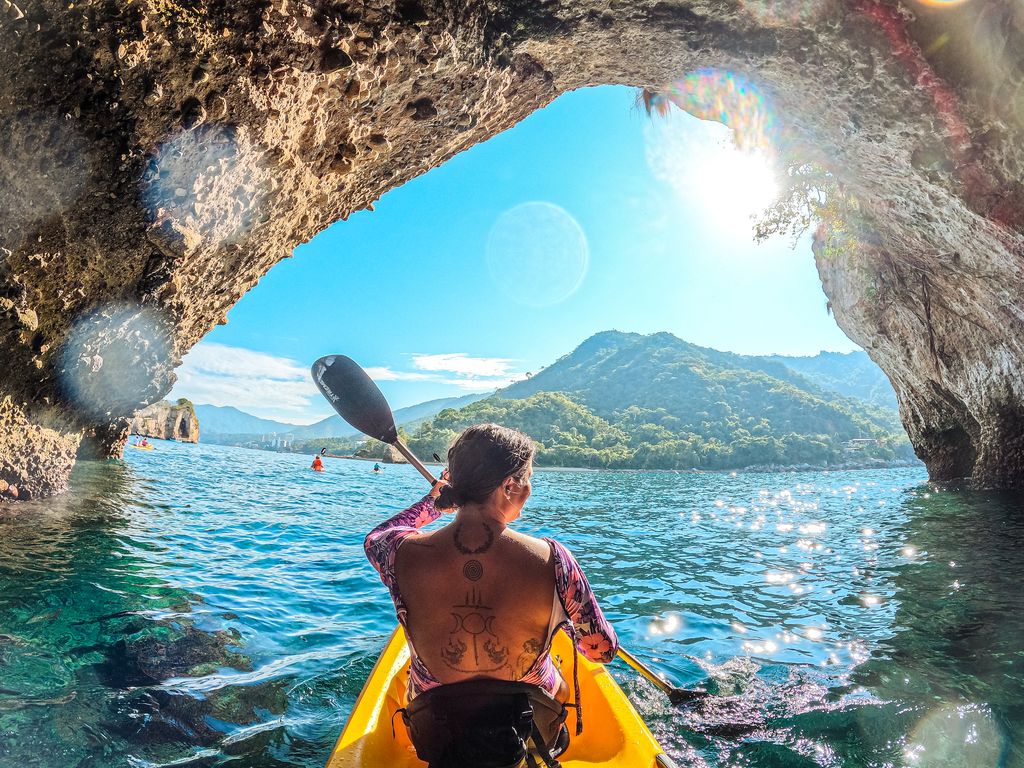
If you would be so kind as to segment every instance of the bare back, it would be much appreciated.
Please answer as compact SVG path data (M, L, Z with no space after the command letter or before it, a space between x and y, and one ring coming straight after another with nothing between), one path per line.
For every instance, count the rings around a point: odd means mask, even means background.
M477 676L518 681L527 673L545 647L555 598L554 560L547 542L507 529L496 531L497 526L457 520L433 533L406 539L395 556L396 579L408 611L405 622L418 657L440 683L454 683Z

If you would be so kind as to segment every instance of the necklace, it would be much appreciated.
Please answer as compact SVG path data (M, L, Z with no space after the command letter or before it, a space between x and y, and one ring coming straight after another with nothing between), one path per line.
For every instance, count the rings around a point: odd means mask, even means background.
M465 546L460 539L461 523L455 529L453 535L453 541L456 548L461 554L468 555L475 555L486 551L492 545L494 537L491 527L486 523L482 523L486 533L486 540L482 545L474 549Z

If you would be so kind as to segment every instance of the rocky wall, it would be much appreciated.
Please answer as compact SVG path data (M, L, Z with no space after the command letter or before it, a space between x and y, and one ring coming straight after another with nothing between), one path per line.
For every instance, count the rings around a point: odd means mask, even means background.
M151 405L134 415L129 426L129 434L183 442L198 443L200 436L200 427L193 405L187 401L181 401L175 405L165 400Z
M0 427L0 477L28 474L37 495L64 487L80 433L87 432L115 454L124 429L105 429L169 392L179 360L279 260L328 225L372 204L380 195L500 131L569 89L617 82L672 93L683 109L730 124L742 140L770 148L781 168L822 167L844 198L857 202L857 230L824 229L815 256L837 322L892 378L911 439L937 480L965 476L993 486L1024 484L1022 437L1021 158L1022 12L1005 0L973 0L958 7L834 0L438 2L412 0L239 2L182 0L0 2L0 253L0 393L8 413ZM44 462L23 456L25 429L63 447Z

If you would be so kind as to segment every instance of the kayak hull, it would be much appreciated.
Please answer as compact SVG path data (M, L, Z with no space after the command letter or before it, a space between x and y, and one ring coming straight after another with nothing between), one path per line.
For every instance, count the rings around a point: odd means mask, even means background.
M327 763L327 768L424 768L425 764L417 758L401 717L395 716L393 738L391 721L398 709L405 705L409 663L409 653L402 628L398 626L379 658L363 689ZM585 728L581 736L573 736L569 748L558 760L564 768L593 768L600 766L619 768L653 768L672 765L621 689L604 667L579 656L579 673ZM572 680L572 641L560 631L553 642L552 652L566 679ZM575 734L575 710L570 708L567 723L570 734Z
M155 446L151 445L143 446L139 445L129 444L128 447L140 450L153 450Z

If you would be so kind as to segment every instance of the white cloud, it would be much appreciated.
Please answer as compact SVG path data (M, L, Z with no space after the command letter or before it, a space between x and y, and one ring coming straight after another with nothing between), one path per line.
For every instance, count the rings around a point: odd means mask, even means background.
M413 365L420 370L449 373L471 378L494 377L509 377L512 360L501 358L472 357L464 353L444 353L442 354L413 354Z
M293 360L242 348L202 341L188 352L177 370L178 380L171 394L171 398L186 397L196 403L235 407L257 416L298 424L313 423L333 412L323 403L306 367Z
M468 378L462 379L445 379L442 383L458 387L469 392L484 392L502 388L525 378L521 375L516 377L510 377L499 379Z
M387 367L368 367L363 370L375 381L420 381L433 379L430 375L420 373L395 371Z
M235 407L254 415L294 424L310 424L334 413L321 397L306 367L294 360L247 349L209 342L202 342L190 350L177 370L178 379L170 398L186 397L196 403ZM364 368L368 375L376 382L419 382L447 385L466 392L488 392L506 386L525 377L511 370L514 361L503 358L472 357L465 353L417 354L411 355L414 371L402 371L383 366Z

